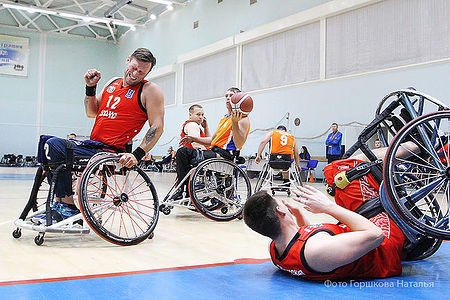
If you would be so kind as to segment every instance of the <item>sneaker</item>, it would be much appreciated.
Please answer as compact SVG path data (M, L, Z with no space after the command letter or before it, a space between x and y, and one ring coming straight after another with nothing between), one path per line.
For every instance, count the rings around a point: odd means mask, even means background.
M31 218L31 222L37 225L46 224L46 216L45 211L43 214L35 216ZM54 202L51 208L52 223L54 223L58 222L57 214L56 209L60 206L60 202ZM60 215L59 218L61 218Z
M80 210L76 209L71 209L67 203L65 203L61 202L59 206L55 209L58 214L64 219L68 218L80 213Z

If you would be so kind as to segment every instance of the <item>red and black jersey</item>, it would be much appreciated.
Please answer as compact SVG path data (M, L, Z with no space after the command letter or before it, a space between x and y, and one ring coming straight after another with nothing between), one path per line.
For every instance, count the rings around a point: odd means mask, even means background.
M123 78L115 80L104 89L93 129L91 133L91 140L99 141L111 146L121 149L125 149L125 144L134 138L140 131L148 119L146 110L141 101L141 95L144 84L148 81L144 81L137 85L123 87Z
M403 245L405 241L405 237L399 228L388 217L385 213L380 213L369 220L382 229L386 237L380 246L353 262L338 268L333 271L326 273L316 272L308 265L304 254L305 248L308 238L320 232L326 232L332 235L342 234L351 231L346 225L326 224L322 224L302 226L281 255L277 253L274 241L270 245L270 254L273 262L278 268L282 270L303 278L313 280L341 279L348 278L383 278L393 276L400 275L402 271L401 261L405 256L403 249Z
M187 123L193 122L197 124L196 122L189 120L188 120L184 123L183 123L181 132L180 134L180 138L183 139L186 135L184 129ZM200 126L198 126L200 130L200 137L206 137L206 135ZM185 147L194 148L191 143L184 145ZM211 147L205 146L208 151L210 148Z
M352 211L354 211L364 202L379 195L379 187L380 185L371 173L354 180L343 190L336 188L334 197L337 204ZM350 158L349 159L337 160L328 165L324 169L324 175L328 185L333 185L336 175L343 171L347 171L355 167L363 161L351 158Z

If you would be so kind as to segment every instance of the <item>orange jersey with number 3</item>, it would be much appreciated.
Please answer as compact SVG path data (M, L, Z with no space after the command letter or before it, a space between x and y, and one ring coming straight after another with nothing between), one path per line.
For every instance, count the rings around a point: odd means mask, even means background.
M111 146L123 149L125 148L125 144L135 137L141 130L148 118L145 109L142 104L140 99L143 86L146 81L134 86L122 87L123 79L117 79L104 89L96 118L94 126L91 133L91 140L99 141Z
M293 151L294 147L295 139L293 135L285 131L281 130L275 130L272 132L271 143L271 149L270 153L291 154L291 160L293 157Z

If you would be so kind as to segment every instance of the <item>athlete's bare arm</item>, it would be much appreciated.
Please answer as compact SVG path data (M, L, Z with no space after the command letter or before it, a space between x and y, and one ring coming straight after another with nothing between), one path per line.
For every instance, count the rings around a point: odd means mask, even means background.
M88 118L95 118L97 115L101 100L102 96L102 91L95 96L85 96L85 108L86 114ZM90 87L96 86L101 78L101 74L98 70L94 69L88 69L85 74L84 77L86 85ZM109 85L114 80L118 78L116 77L109 80L104 86L102 90L103 91L105 87Z
M201 125L203 128L205 135L205 137L210 137L211 135L208 124L206 117L204 117L203 122L202 121Z
M305 259L312 269L319 272L329 272L341 266L351 263L377 247L382 243L385 237L382 230L364 217L358 214L339 206L330 200L325 194L310 186L296 188L298 189L292 191L298 196L293 199L305 205L305 209L314 213L327 213L348 226L353 231L332 236L325 232L316 234L309 239L305 246Z
M216 135L216 132L213 136L201 137L196 137L188 135L181 139L179 144L181 145L179 146L183 146L189 143L193 143L192 142L207 146L210 146L212 142Z
M294 201L296 202L292 203L284 199L281 200L283 203L294 216L296 219L298 226L305 226L310 224L310 223L306 217L302 212L302 209L298 203L298 202Z
M255 161L257 163L258 163L262 160L261 155L265 147L270 140L272 135L272 131L265 135L258 148L257 155Z
M148 122L150 127L142 141L139 147L143 149L147 153L151 150L159 139L163 132L164 122L164 98L163 93L160 87L153 83L148 82L144 85L141 97L142 103L146 109L148 118ZM137 159L130 153L122 153L119 162L127 167L130 167L138 163Z
M188 122L184 127L185 136L186 135L193 137L201 137L201 130L199 126L196 122ZM196 149L205 149L205 147L201 144L194 142L192 142L192 146Z
M231 119L233 140L236 147L238 149L242 148L246 140L246 138L247 132L250 126L250 122L249 118L245 116L241 113L237 111L233 111Z

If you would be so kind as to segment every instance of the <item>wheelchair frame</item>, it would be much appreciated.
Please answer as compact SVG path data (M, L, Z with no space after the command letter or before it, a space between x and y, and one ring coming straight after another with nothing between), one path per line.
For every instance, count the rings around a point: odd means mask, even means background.
M440 246L442 237L420 228L409 220L403 217L396 200L391 197L394 192L390 190L392 186L386 186L385 181L390 177L394 177L388 170L388 160L392 160L392 152L391 148L393 144L400 143L399 138L402 138L401 133L410 130L410 132L417 130L422 138L424 138L425 148L429 150L434 147L427 142L426 134L423 129L414 128L416 120L423 118L425 105L429 103L436 106L437 111L449 110L448 106L436 99L423 93L410 89L402 89L391 93L385 96L378 105L375 118L370 124L366 126L360 134L356 143L344 154L343 158L347 158L354 154L357 150L361 150L368 158L372 162L376 163L372 170L375 178L381 183L380 190L380 201L382 208L389 216L402 230L409 242L408 249L412 250L428 239L425 249L420 248L420 252L416 252L410 260L426 258L436 252ZM389 145L388 151L385 158L383 166L377 162L377 158L367 144L367 141L375 135L376 133L385 146ZM400 116L406 120L405 125L399 126L399 122L393 121L398 117L393 112L400 107ZM386 128L388 133L394 137L390 143L388 137L382 129ZM435 128L432 134L435 139L440 137L436 137L438 129ZM418 196L428 197L426 193L418 194ZM447 177L450 177L450 171L448 171ZM450 213L447 209L447 218ZM392 100L389 104L388 100ZM450 110L448 113L450 118ZM446 170L450 170L448 166Z
M39 232L34 240L37 245L41 245L44 241L44 236L46 232L57 233L88 234L91 228L104 239L110 242L121 245L131 245L136 244L142 241L146 238L152 238L154 229L156 225L158 218L159 207L157 195L153 185L146 174L144 180L152 193L155 209L154 219L150 225L148 232L144 232L143 236L139 236L135 238L127 238L113 235L112 237L105 236L101 222L96 224L91 224L95 221L86 217L83 207L88 207L81 202L90 200L81 200L80 198L88 198L85 194L87 190L80 193L81 187L81 182L85 176L89 177L92 165L97 166L104 161L118 161L118 155L108 152L100 152L91 157L76 157L77 163L72 165L71 169L72 175L75 179L73 185L77 182L78 189L74 188L74 202L78 198L80 213L57 222L53 222L51 214L51 204L53 203L55 186L58 179L59 172L72 164L70 163L63 163L56 167L50 182L44 209L38 209L37 196L41 186L45 181L46 173L50 171L50 166L41 164L37 170L32 190L28 201L19 218L14 223L17 227L13 232L13 238L20 238L22 229L37 231ZM36 224L32 222L32 218L45 213L46 219L46 224ZM120 206L121 202L114 203L118 200L113 200L111 205ZM132 168L139 171L139 167L136 166ZM133 222L138 226L135 221L131 220L131 224L134 226ZM102 189L103 196L108 195ZM136 210L135 215L139 215L140 212ZM145 174L142 170L139 174ZM79 172L83 173L79 176L77 176ZM105 226L108 220L103 222ZM138 203L136 206L143 205ZM131 170L124 167L124 169Z
M247 199L251 194L251 186L249 177L236 162L238 157L233 157L232 161L221 158L213 158L207 159L199 163L196 167L192 168L178 185L176 180L160 204L160 210L164 215L169 215L174 207L182 207L194 211L198 211L206 217L216 221L229 221L235 219L235 218L242 219L242 213L244 200L240 209L235 213L230 216L224 216L216 215L208 210L203 204L195 200L197 195L193 195L197 190L194 183L197 172L207 165L214 163L231 166L234 171L240 170L241 175L242 175L247 186ZM222 191L219 192L220 186L215 186L211 194L211 197L219 198L225 205L225 207L212 209L215 210L220 209L223 214L224 215L228 214L227 206L239 205L235 202L240 202L240 198L235 201L231 200L224 196L228 190L231 190L232 186L227 187ZM188 190L189 196L176 200L170 198L177 192L179 186L183 186L187 181L189 181ZM236 175L233 173L234 180L236 180ZM237 182L232 183L237 187ZM238 198L240 196L233 196Z
M291 193L290 186L295 185L303 186L300 175L294 160L294 162L290 162L290 166L287 170L272 168L270 165L270 161L267 161L263 167L258 177L257 184L256 182L255 192L265 189L271 190L272 195L275 195L276 191L286 192L289 197ZM283 172L285 171L289 172L289 182L278 183L274 182L274 171L279 171Z

